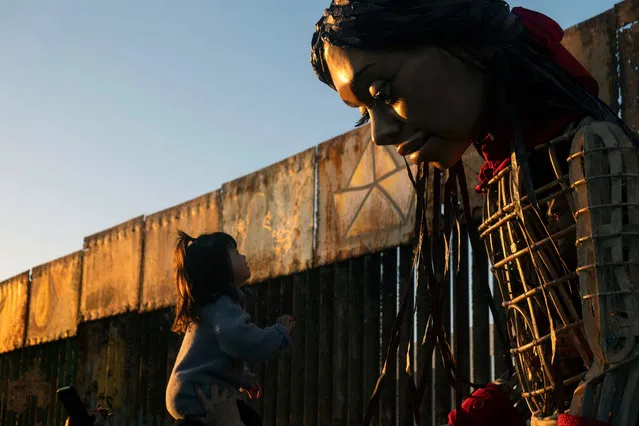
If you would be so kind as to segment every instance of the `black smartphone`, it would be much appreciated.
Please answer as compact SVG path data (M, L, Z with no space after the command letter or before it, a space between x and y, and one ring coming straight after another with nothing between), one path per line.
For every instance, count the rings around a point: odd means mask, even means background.
M85 406L74 387L72 385L58 389L57 392L58 398L63 405L68 415L72 420L88 424L93 424L93 417L89 415Z

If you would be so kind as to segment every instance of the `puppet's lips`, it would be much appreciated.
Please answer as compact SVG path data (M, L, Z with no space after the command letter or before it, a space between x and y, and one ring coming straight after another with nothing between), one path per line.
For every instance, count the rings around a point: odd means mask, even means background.
M397 145L397 151L399 155L406 156L418 151L424 146L426 142L430 135L420 130L418 131L412 136L407 140Z

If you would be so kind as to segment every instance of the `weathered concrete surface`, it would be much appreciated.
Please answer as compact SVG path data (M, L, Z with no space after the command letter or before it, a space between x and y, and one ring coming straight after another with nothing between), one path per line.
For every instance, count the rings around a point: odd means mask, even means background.
M615 6L615 12L617 16L617 25L619 29L619 48L621 100L621 109L622 117L627 124L635 131L639 131L639 13L639 0L633 0L619 3Z
M82 283L80 307L80 316L83 321L94 320L138 309L140 288L140 275L142 256L143 229L144 225L142 216L102 232L85 238Z
M146 217L145 224L145 235L143 269L143 280L140 307L140 311L149 311L166 307L175 304L177 294L174 283L172 266L174 249L177 237L177 230L181 230L194 237L207 233L215 232L220 230L220 191L215 191L184 203Z
M410 242L413 233L415 196L413 187L408 177L404 161L395 151L394 147L379 147L371 142L370 127L367 126L339 136L320 145L318 152L318 198L317 245L314 266L322 265Z
M26 320L27 304L27 290L29 278L28 272L26 272L0 283L0 353L8 352L22 347L24 343L24 336Z
M27 331L27 345L35 345L69 337L76 335L79 309L78 304L80 290L82 267L82 252L76 252L33 269L29 301L29 317Z
M279 276L287 275L310 268L312 260L313 240L315 147L252 174L222 185L222 229L237 239L239 250L244 253L251 268L252 276L249 282L253 283Z
M599 84L599 95L613 110L618 111L618 89L617 68L615 56L616 48L615 23L615 15L612 9L566 30L562 43L593 76Z

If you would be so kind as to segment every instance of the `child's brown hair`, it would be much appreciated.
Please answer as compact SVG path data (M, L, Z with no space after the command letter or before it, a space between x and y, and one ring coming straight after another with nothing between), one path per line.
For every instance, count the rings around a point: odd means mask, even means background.
M233 272L229 252L237 247L235 239L226 233L220 232L204 234L194 238L182 231L178 230L178 238L174 252L173 261L174 276L178 294L178 298L175 310L175 319L172 326L172 331L181 334L185 333L189 326L200 321L200 308L204 305L211 302L220 295L227 294L237 301L241 298L240 290L235 286Z

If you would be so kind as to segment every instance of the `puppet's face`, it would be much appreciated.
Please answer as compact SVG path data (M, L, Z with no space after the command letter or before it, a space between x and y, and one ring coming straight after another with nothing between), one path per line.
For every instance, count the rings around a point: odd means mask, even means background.
M429 162L442 169L450 167L459 160L475 135L482 110L484 95L484 76L473 66L469 65L442 49L431 47L395 52L365 51L349 48L340 48L326 44L324 50L325 59L338 94L347 105L357 108L370 116L374 142L379 145L397 145L400 155L410 155L410 160L416 163Z

